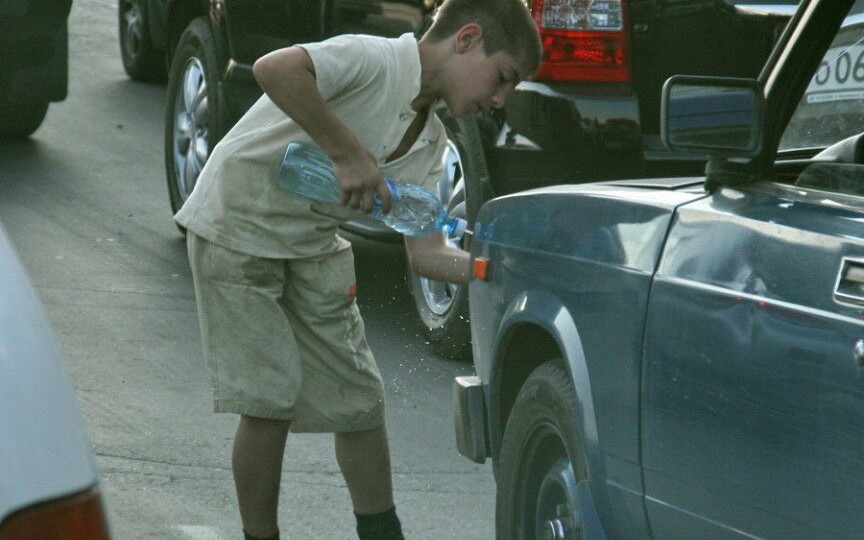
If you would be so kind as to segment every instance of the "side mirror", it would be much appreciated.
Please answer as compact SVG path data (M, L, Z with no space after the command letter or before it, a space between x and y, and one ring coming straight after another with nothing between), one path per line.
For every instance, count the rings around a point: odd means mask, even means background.
M708 77L673 76L663 85L661 113L661 137L665 145L671 150L710 156L752 157L761 152L764 128L763 122L764 94L758 81L751 79Z

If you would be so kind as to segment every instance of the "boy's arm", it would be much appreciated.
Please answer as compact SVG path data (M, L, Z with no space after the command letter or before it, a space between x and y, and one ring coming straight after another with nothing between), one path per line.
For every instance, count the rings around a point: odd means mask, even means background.
M274 51L258 59L253 66L253 74L260 87L277 106L297 123L333 160L334 173L340 182L342 193L342 203L357 209L362 202L364 212L372 209L372 193L377 192L381 199L383 211L387 212L390 208L390 193L374 160L349 129L343 124L326 103L317 88L313 62L306 51L299 47L291 47Z
M404 237L409 264L413 272L424 277L438 281L466 285L470 279L470 256L468 252L448 246L445 242L443 233L436 232L423 237Z

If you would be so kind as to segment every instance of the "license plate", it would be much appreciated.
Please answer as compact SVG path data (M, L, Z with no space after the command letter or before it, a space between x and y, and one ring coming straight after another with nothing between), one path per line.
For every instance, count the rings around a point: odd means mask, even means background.
M856 100L864 99L864 42L864 21L859 14L848 18L844 23L844 27L837 39L845 44L833 47L828 51L807 88L805 98L807 103L820 103L833 101Z

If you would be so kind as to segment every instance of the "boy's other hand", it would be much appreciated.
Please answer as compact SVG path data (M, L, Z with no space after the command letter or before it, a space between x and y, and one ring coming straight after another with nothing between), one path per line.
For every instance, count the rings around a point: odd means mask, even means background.
M342 204L355 209L361 208L364 213L370 213L374 206L373 196L377 193L381 201L382 210L386 213L390 211L391 205L391 195L383 176L371 156L367 154L360 158L338 159L333 161L334 172L340 183L342 199Z

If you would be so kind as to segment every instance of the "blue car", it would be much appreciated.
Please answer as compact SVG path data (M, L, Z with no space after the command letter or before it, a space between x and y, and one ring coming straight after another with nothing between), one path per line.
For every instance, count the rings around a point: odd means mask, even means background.
M864 539L864 84L864 0L804 0L790 20L758 79L673 76L662 89L662 138L670 150L709 158L704 177L620 181L548 187L492 199L478 211L471 249L475 276L469 286L475 376L456 379L453 396L457 446L462 454L478 463L492 458L497 484L497 538L502 539Z

